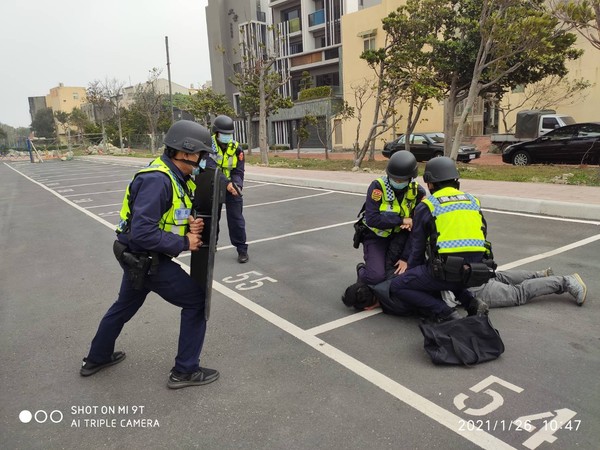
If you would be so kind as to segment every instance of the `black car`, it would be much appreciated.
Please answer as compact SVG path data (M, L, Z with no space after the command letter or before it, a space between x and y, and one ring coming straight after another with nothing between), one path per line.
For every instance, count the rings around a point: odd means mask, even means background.
M430 132L428 133L414 133L410 135L410 150L415 156L418 161L427 161L432 158L444 155L444 133L440 132ZM480 158L481 152L471 145L461 145L458 152L457 160L461 162L468 162L474 159ZM382 152L383 156L388 158L397 151L405 149L405 135L401 135L400 137L390 142L386 143Z
M504 150L502 156L503 162L518 165L526 165L534 163L600 164L600 121L590 123L578 123L557 128L534 140L511 145Z

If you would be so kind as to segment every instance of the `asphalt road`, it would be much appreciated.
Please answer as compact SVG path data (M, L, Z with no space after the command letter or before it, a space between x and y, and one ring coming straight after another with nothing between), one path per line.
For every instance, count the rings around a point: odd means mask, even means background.
M507 351L497 360L470 368L434 366L424 351L417 319L386 316L378 311L357 314L343 305L339 296L353 280L362 252L352 248L352 224L363 201L360 194L249 181L244 191L250 262L240 266L228 241L224 216L215 271L212 313L200 364L221 370L221 378L211 385L171 391L165 385L175 355L179 325L179 311L152 293L138 314L126 325L116 347L127 352L126 361L85 379L77 372L101 317L116 298L121 272L110 249L124 190L137 166L78 160L0 164L0 238L3 253L0 265L0 321L1 357L0 432L3 448L148 448L425 449L468 448L593 449L600 443L600 328L600 279L600 223L495 211L485 211L497 260L504 267L539 269L552 266L556 274L579 273L588 284L588 301L580 309L567 294L547 296L525 306L492 310L490 318L503 337ZM184 267L189 264L189 254L179 258ZM532 427L517 428L528 420Z

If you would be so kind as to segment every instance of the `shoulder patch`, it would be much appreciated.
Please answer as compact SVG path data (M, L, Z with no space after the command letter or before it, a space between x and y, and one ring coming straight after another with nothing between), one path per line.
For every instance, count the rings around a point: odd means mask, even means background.
M382 197L383 193L380 189L375 189L372 191L371 198L375 201L380 201Z

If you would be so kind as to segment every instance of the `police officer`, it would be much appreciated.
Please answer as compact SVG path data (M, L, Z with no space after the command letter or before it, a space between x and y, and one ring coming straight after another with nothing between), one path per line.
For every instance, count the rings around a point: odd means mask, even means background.
M386 278L385 262L387 249L392 240L401 239L406 244L412 224L412 218L415 207L427 193L415 180L418 173L418 164L413 154L405 150L394 153L391 157L386 168L386 175L374 180L369 186L364 207L365 212L363 222L366 226L362 239L364 258L365 263L359 263L357 267L358 281L371 285L377 284ZM396 263L398 273L402 273L406 268L406 262L408 255L408 245L406 251Z
M214 161L209 161L209 167L218 167L222 172L226 189L226 210L229 233L231 244L238 250L238 263L246 263L249 259L246 241L245 220L243 216L243 200L241 192L243 188L245 164L243 150L238 142L233 139L234 129L234 121L226 115L219 115L214 120L212 127L212 146L215 152ZM221 216L221 211L219 211L219 221Z
M486 238L486 223L480 208L480 203L475 197L459 190L459 173L453 160L447 157L436 157L427 162L423 178L431 194L418 205L415 211L411 240L411 251L408 261L408 269L404 274L393 279L390 286L390 295L403 301L407 307L442 321L460 318L459 313L445 304L441 297L441 291L452 291L457 299L471 314L487 312L487 306L483 302L476 300L467 288L485 283L493 274L490 260L491 247ZM430 257L426 261L426 254Z
M195 185L191 177L205 165L205 155L212 152L210 130L193 121L181 120L172 125L164 138L165 152L148 166L137 173L127 188L120 215L121 220L117 228L117 240L114 245L115 253L124 271L118 298L102 319L80 371L81 376L89 376L108 366L121 362L126 357L124 352L114 351L115 343L125 323L129 321L143 304L150 291L155 292L167 301L182 309L178 350L174 365L168 377L168 387L174 389L211 383L219 377L219 371L199 366L199 358L203 345L206 328L204 312L205 302L205 291L171 258L187 250L194 251L199 249L201 244L200 236L204 226L202 219L193 217L191 208Z

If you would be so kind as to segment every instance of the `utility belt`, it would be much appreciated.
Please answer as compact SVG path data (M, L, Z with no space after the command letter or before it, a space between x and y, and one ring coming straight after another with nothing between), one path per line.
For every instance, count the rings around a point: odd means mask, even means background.
M142 290L146 275L156 274L161 255L155 252L130 252L128 247L116 239L113 244L113 252L116 258L122 266L133 285L134 289L138 290Z
M467 287L473 287L480 286L496 276L495 271L497 264L491 259L486 259L479 263L469 263L465 261L463 257L449 255L447 256L439 255L431 259L430 264L431 270L434 277L439 280L451 282L460 283Z

